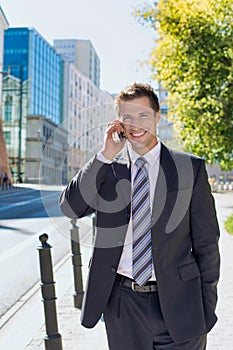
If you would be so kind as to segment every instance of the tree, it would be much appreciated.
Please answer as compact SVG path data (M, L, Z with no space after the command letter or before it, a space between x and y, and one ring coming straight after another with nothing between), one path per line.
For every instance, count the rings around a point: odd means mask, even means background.
M157 36L154 49L150 54L148 61L154 79L158 80L168 92L169 115L173 121L185 150L204 157L209 164L218 162L222 170L230 170L233 166L233 30L233 0L160 0L153 5L145 5L135 9L134 14L141 24L148 24L156 30Z

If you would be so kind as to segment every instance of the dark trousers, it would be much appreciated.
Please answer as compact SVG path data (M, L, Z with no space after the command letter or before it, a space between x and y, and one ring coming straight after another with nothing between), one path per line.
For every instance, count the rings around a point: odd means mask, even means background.
M136 292L127 287L121 285L119 281L116 281L108 303L104 317L109 347L110 350L184 350L202 350L206 349L206 335L181 343L177 343L172 340L168 332L162 316L159 300L158 293L157 291L148 293Z

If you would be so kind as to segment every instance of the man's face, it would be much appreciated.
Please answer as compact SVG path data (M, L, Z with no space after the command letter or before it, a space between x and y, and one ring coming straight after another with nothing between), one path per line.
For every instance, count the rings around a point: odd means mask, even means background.
M151 107L149 99L146 95L145 97L138 98L128 101L122 102L120 106L120 120L122 121L124 128L126 137L131 144L133 149L138 153L142 155L146 153L151 149L157 144L156 125L159 119L159 113L154 111Z

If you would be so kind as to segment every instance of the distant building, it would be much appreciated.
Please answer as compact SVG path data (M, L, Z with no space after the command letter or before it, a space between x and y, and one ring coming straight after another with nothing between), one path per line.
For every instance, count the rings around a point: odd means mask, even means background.
M43 115L58 125L62 122L61 109L61 104L62 102L60 97L61 87L61 82L62 62L61 57L47 41L33 28L10 28L5 31L4 56L4 71L8 72L12 75L27 82L27 91L24 91L28 96L27 110L25 111L30 115ZM20 68L22 68L22 72L20 72Z
M175 140L173 140L174 134L173 127L173 123L172 123L166 119L165 115L162 112L162 114L157 127L157 133L161 141L168 145L169 144Z
M62 113L63 109L62 87L63 63L61 57L49 43L33 28L10 28L5 31L3 70L5 71L3 91L3 110L4 130L7 143L7 147L10 153L9 157L15 182L20 175L23 181L29 181L33 177L35 182L40 182L40 175L36 173L38 166L38 154L34 162L35 168L33 170L33 153L27 148L30 146L29 141L33 136L31 128L27 128L28 116L31 120L35 116L36 120L40 116L46 123L54 125L53 127L61 125L64 117ZM49 170L45 173L56 173L55 178L59 178L59 174L64 172L61 164L60 169L56 167L41 154L41 159L43 158L44 168ZM41 137L36 140L40 142L40 150L44 147L45 138ZM63 146L58 144L58 151L63 153ZM63 137L67 139L67 132L63 129ZM51 179L47 178L45 182L50 183ZM62 133L61 127L59 132Z
M107 121L115 119L114 101L112 95L99 89L100 77L100 61L91 42L87 40L55 40L56 49L50 45L34 28L9 28L5 34L4 57L4 81L3 94L4 106L3 111L4 131L13 177L16 182L20 176L26 182L54 184L66 183L78 170L84 162L102 146Z
M3 174L7 173L9 178L11 177L8 159L6 146L2 127L2 79L4 75L3 70L3 56L4 34L4 30L6 30L7 29L9 24L3 11L1 7L0 5L0 186Z
M174 129L173 124L172 122L168 120L168 107L166 99L167 99L168 94L167 90L163 89L161 85L161 84L158 83L158 95L160 104L161 116L160 120L157 127L157 132L159 137L161 141L163 141L165 144L174 146L175 142L174 137Z
M79 71L91 80L98 89L100 86L100 60L90 40L72 39L55 39L54 42L54 46L57 52L61 54L66 57L69 61L75 65Z
M216 163L212 165L208 165L207 163L207 171L209 178L214 180L217 182L223 182L221 183L229 182L233 182L233 169L227 172L221 170L219 166L220 165Z
M39 183L37 182L48 184L61 184L67 182L67 159L66 155L68 147L67 142L67 136L68 132L65 132L63 127L57 125L47 118L39 115L38 116L32 115L34 116L27 116L26 131L27 136L26 141L26 178L28 182L33 183Z
M68 161L68 179L72 178L83 164L85 162L102 147L106 127L106 123L110 120L115 119L114 110L113 97L108 93L99 89L92 81L79 71L75 65L64 59L63 94L64 98L63 113L65 115L63 125L68 132L68 149L67 153Z
M0 69L1 75L3 72L3 58L4 40L4 31L8 28L9 24L5 15L0 5ZM0 75L0 92L2 88L2 78ZM1 101L1 94L0 96L0 103Z

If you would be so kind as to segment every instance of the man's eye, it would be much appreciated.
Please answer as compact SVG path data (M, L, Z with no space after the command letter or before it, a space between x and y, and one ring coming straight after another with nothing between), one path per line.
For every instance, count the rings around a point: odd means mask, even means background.
M130 123L131 122L131 118L129 117L125 118L123 120L124 123Z

